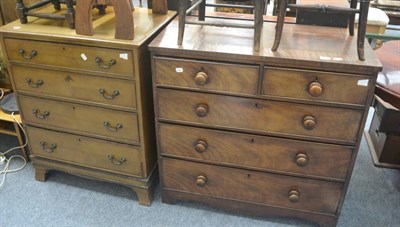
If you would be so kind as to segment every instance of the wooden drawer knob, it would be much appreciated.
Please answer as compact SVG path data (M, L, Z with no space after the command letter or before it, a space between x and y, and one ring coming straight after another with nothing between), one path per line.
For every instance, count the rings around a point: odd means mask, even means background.
M289 193L288 197L290 202L294 203L298 202L300 198L300 194L298 190L292 189L294 190L290 190Z
M308 162L308 160L309 160L307 155L302 153L298 154L297 153L296 159L296 161L295 159L297 165L300 166L306 166Z
M196 179L196 185L202 187L206 184L207 180L206 176L202 175L199 175Z
M310 130L314 129L316 125L316 122L315 117L311 116L307 116L303 118L303 126L305 129Z
M310 82L308 90L310 95L314 97L318 97L319 96L323 93L323 89L322 84L316 81L315 81L311 83Z
M208 106L205 104L198 104L196 107L195 111L197 115L197 116L202 117L206 116L208 112Z
M196 152L200 153L204 153L207 149L207 142L203 140L199 140L195 143L194 147L196 151Z
M196 84L196 85L200 86L205 85L208 81L208 75L204 72L199 72L194 78L194 80Z

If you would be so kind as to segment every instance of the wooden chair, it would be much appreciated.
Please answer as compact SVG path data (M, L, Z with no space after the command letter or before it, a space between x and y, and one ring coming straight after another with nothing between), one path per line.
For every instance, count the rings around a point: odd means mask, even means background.
M254 1L254 6L244 5L221 4L207 3L206 4L206 0L199 0L195 3L188 9L186 4L186 0L179 0L179 20L178 41L178 45L182 45L184 35L185 25L190 24L207 25L224 27L226 26L230 27L243 28L250 28L254 29L254 51L259 52L260 50L260 45L261 35L263 24L263 13L265 2L264 0L260 0ZM249 25L237 24L225 21L219 22L205 22L205 10L207 6L210 7L238 8L247 9L254 9L254 25ZM197 7L199 7L198 17L198 21L188 21L185 17L189 14Z
M43 0L35 3L29 6L25 6L24 1L22 0L17 0L16 3L16 9L18 17L19 17L22 24L26 24L28 22L27 17L27 16L31 16L41 18L52 19L67 20L68 23L70 28L74 29L75 27L75 18L74 1L72 0ZM32 11L36 9L44 6L50 3L54 5L55 10L60 10L61 8L61 4L66 4L67 6L67 10L64 15L60 15L44 13L32 12Z
M350 35L353 36L354 32L355 14L359 13L358 31L357 40L357 48L359 60L365 61L364 47L366 30L368 13L370 0L360 0L360 6L357 10L357 0L351 0L349 8L324 5L310 5L288 4L286 0L280 0L279 9L276 28L275 38L273 46L271 50L276 52L279 46L282 34L285 17L287 8L307 10L317 12L323 12L328 13L332 12L339 13L346 13L350 14L348 25Z

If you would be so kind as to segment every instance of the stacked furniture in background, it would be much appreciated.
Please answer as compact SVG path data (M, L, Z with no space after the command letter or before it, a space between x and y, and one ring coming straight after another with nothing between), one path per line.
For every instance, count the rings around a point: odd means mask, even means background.
M350 37L345 29L297 25L286 25L284 38L278 51L271 52L275 24L264 24L260 53L255 51L253 45L253 34L242 28L223 28L210 26L186 25L184 39L181 46L173 42L178 39L178 22L174 20L149 46L152 53L154 96L162 198L163 202L172 204L180 200L196 201L231 211L260 216L296 217L316 222L322 225L335 225L339 217L354 165L373 94L377 74L381 66L370 47L365 46L365 62L358 61L356 40Z
M115 18L112 11L93 21L95 31L100 33L90 37L76 35L66 22L43 19L34 20L27 24L21 24L18 20L1 28L0 32L2 45L5 51L13 86L18 96L18 101L27 132L37 181L45 181L48 170L58 170L86 177L127 185L137 193L140 204L151 205L151 193L157 177L153 106L152 102L150 57L146 46L160 30L175 16L175 12L169 12L165 15L153 14L146 9L138 8L133 14L136 23L134 40L114 40Z

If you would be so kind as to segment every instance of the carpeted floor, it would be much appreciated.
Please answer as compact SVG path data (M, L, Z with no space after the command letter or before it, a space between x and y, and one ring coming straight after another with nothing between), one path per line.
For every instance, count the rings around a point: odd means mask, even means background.
M85 179L64 173L58 172L50 172L45 183L35 181L33 168L30 162L22 171L7 175L5 184L0 190L0 226L4 227L13 226L247 226L312 226L314 224L295 219L277 218L258 218L239 215L218 210L195 203L184 202L173 205L161 204L159 188L155 193L155 200L151 207L139 206L136 196L129 188L123 186ZM400 220L400 170L376 168L372 163L368 147L363 139L359 154L339 221L338 226L399 226ZM18 144L14 137L0 135L0 150L3 151ZM23 162L14 162L11 167L18 167Z

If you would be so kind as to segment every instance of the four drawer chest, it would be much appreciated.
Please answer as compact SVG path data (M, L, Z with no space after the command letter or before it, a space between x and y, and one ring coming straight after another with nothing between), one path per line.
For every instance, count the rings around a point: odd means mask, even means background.
M134 10L135 32L134 40L114 40L115 24L114 14L111 7L104 16L94 15L93 25L96 35L90 37L78 35L63 22L43 19L30 20L29 24L11 23L1 28L1 39L8 63L14 89L18 96L18 101L27 133L37 181L45 181L48 170L58 170L90 178L122 184L130 187L136 192L140 204L149 205L158 173L155 140L150 55L146 46L175 15L175 11L164 15L151 14L151 10L140 8Z
M373 93L377 74L382 69L371 48L365 46L366 62L357 60L356 39L348 35L346 29L293 25L286 25L279 52L271 52L275 24L264 23L261 52L253 52L253 32L246 29L192 25L186 25L185 38L181 46L177 45L178 21L173 21L149 46L152 54L153 84L162 201L171 204L181 200L196 201L231 211L260 216L276 216L301 218L323 225L336 225L352 172Z

